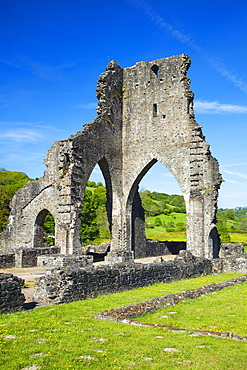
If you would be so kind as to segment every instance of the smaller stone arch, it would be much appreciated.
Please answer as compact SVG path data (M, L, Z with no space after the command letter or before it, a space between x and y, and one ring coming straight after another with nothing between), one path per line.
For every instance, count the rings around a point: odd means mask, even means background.
M218 232L217 227L214 225L211 230L208 237L208 244L209 252L212 256L214 258L219 258L220 242L220 240Z
M34 224L33 235L33 247L36 248L40 248L44 247L44 223L45 219L49 212L49 210L45 209L44 209L40 211L37 216Z

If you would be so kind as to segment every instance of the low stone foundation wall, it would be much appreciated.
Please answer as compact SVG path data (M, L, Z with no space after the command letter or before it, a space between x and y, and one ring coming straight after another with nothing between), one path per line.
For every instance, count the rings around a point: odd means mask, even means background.
M247 336L243 337L237 335L230 332L217 332L205 330L200 330L174 327L169 325L161 324L152 324L145 322L138 321L133 319L157 311L155 310L175 305L187 298L194 299L226 288L232 286L240 284L247 281L247 275L243 275L223 282L211 284L206 286L203 286L194 290L189 290L174 294L158 297L148 301L120 307L116 309L113 309L100 312L94 317L97 319L106 320L116 322L120 322L125 324L149 327L155 326L156 327L169 329L174 332L193 332L199 335L204 335L213 336L219 338L230 338L236 340L247 341Z
M15 255L14 253L12 254L6 254L0 255L0 268L10 268L15 266Z
M213 272L217 273L230 272L242 273L246 274L247 272L247 253L246 256L236 257L230 257L215 259L212 260L213 266Z
M244 250L244 245L241 243L234 244L230 243L225 243L227 244L222 244L219 256L221 257L212 260L213 264L213 271L217 273L230 272L245 273L243 274L247 273L247 254Z
M164 296L158 297L148 301L120 307L116 309L113 309L100 312L96 315L96 319L102 319L112 321L120 321L127 319L131 319L148 314L154 312L158 309L168 307L176 304L185 299L194 299L226 288L232 286L242 283L247 281L247 274L242 276L225 281L204 286L197 288L198 289L184 291L180 293L175 294L171 294Z
M189 252L184 251L174 260L160 263L140 264L133 264L135 263L96 266L90 268L76 269L72 270L70 269L62 270L58 269L51 271L46 275L35 280L34 300L45 304L49 304L53 303L57 304L86 299L95 297L102 294L117 292L145 286L153 284L157 282L163 282L167 283L173 280L179 280L207 275L212 273L212 262L209 260L195 257Z
M0 312L2 313L6 313L18 311L22 309L22 305L24 304L25 300L24 294L22 292L21 294L21 289L24 284L24 280L13 275L14 274L4 273L0 273Z
M180 250L186 250L186 242L179 242L173 241L167 242L169 241L155 241L147 238L146 243L145 257L159 256L173 254L179 254Z
M244 246L243 243L235 243L237 244L229 243L223 243L220 248L219 257L221 258L236 257L247 256L247 254L244 250Z
M51 268L63 268L68 267L73 268L84 267L89 266L93 264L93 256L81 255L83 256L63 255L42 255L37 257L37 266Z
M37 266L37 257L41 255L47 255L56 254L60 253L60 248L58 247L49 247L47 248L36 248L24 249L20 249L15 252L15 267L23 268L28 267L32 267Z

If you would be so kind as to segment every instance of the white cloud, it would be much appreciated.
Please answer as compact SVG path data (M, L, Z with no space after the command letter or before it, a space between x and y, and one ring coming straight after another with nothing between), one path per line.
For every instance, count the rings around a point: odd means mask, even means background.
M234 164L222 165L222 167L229 167L238 166L247 165L247 163L236 163L238 164Z
M40 139L44 139L44 135L34 130L18 129L16 130L10 130L5 132L0 135L0 140L2 141L9 140L17 142L36 142L42 140Z
M233 180L227 179L226 178L225 182L235 184L241 186L246 186L246 184Z
M94 168L92 172L92 173L97 174L102 174L101 170L98 168Z
M243 106L228 104L222 104L217 101L212 101L212 102L200 100L195 100L194 105L194 106L196 113L231 113L242 114L247 113L247 106Z
M25 122L26 123L20 122L15 123L13 124L20 125L30 126L32 127L39 128L52 131L58 131L63 132L66 130L62 129L61 129L57 127L49 125L45 125L41 124L42 122L40 123L36 122L38 123L33 122L35 123L31 123Z
M233 73L227 69L223 63L216 57L211 55L194 41L192 37L184 32L174 28L171 24L167 23L151 5L147 1L143 0L127 0L138 8L150 19L159 27L167 31L172 37L176 39L180 42L190 47L195 51L202 55L203 59L223 77L230 82L236 87L247 94L247 85L242 78Z
M238 177L245 179L247 179L247 174L245 173L241 173L237 172L233 171L235 172L231 171L222 169L221 171L228 174Z

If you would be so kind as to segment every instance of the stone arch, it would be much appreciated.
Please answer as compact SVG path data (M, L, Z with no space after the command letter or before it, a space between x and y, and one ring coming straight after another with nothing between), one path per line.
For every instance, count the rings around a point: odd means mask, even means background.
M112 177L109 169L109 165L108 161L104 155L99 160L91 162L90 167L88 165L87 171L84 175L80 183L78 183L79 187L78 192L79 193L77 209L76 210L74 220L74 234L75 232L74 238L81 247L81 232L80 234L81 226L81 220L80 218L82 210L81 210L84 199L85 192L88 181L91 175L93 170L98 163L99 166L105 181L106 191L106 208L109 225L111 232L112 226L112 204L113 200L112 189ZM76 181L78 182L78 177L76 177Z
M43 247L44 239L44 224L45 218L49 212L50 211L46 209L42 209L38 214L36 218L34 223L33 234L33 247L36 248L41 248ZM55 222L55 218L53 216L54 220Z
M208 240L209 250L213 257L214 258L218 258L219 256L220 244L220 240L218 232L216 225L212 225L212 228L210 232L209 233Z
M143 178L147 173L158 161L155 157L145 165L136 177L131 186L127 200L126 205L126 236L127 244L131 245L131 249L133 253L138 255L144 253L145 247L146 240L145 233L145 221L144 210L142 206L141 201L138 190L139 184ZM179 182L174 174L173 175L181 189ZM169 171L169 168L160 161L158 162L162 163Z

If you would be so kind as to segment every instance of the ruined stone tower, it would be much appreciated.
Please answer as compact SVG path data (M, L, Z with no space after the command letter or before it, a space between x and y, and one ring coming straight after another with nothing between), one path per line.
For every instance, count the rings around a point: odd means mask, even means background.
M30 182L17 192L12 201L8 226L0 237L0 246L3 253L20 248L39 247L43 242L43 221L49 210L55 219L55 245L61 247L61 254L80 254L81 249L80 234L80 219L81 207L87 182L94 167L98 163L105 179L107 190L107 209L112 235L111 250L107 257L108 261L123 261L132 257L145 242L143 214L138 193L138 185L142 178L158 160L169 169L179 183L185 199L187 216L187 248L195 255L210 258L218 255L219 243L215 220L218 192L222 179L219 173L217 160L211 156L209 145L205 140L201 128L195 121L193 107L193 94L189 86L190 81L186 74L190 64L189 56L184 54L148 62L139 62L135 66L123 69L114 61L109 63L105 72L99 78L97 87L98 109L98 117L90 123L84 125L83 129L67 139L53 144L45 160L46 170L43 177L36 181Z

